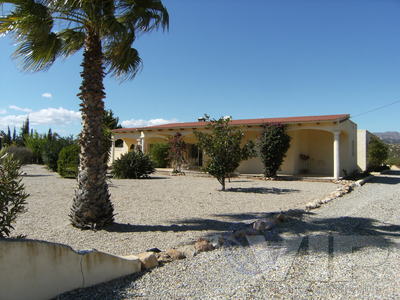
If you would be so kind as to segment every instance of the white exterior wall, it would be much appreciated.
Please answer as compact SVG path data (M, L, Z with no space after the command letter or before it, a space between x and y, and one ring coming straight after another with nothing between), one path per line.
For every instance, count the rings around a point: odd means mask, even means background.
M357 162L358 168L360 171L364 171L368 169L368 159L367 155L368 151L368 145L373 135L373 134L366 130L362 130L360 128L357 132Z
M40 241L30 240L0 240L0 264L1 268L0 277L0 299L14 300L27 299L33 300L38 299L50 299L64 292L80 288L88 287L103 282L141 271L141 264L138 258L133 256L126 258L115 256L100 252L92 251L76 252L70 247L65 245Z

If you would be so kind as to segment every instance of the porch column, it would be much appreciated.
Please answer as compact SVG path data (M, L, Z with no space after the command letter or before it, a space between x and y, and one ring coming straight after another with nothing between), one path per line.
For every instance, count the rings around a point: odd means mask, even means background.
M333 132L334 136L334 144L333 142L334 150L334 179L339 179L340 175L340 131L335 131Z
M140 136L141 142L141 149L142 153L144 153L145 147L145 136L143 132L142 131Z
M111 164L115 163L114 162L115 152L115 139L114 135L111 135L111 140L112 144L111 151Z

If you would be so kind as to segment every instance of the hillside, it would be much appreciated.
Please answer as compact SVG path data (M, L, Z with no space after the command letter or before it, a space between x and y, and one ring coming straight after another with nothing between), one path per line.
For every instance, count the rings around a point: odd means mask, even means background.
M381 132L375 133L373 134L381 138L384 142L392 144L400 144L400 132L392 131L394 132Z

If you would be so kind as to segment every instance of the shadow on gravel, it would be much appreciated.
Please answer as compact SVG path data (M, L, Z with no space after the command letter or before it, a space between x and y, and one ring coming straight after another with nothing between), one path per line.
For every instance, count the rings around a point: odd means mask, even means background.
M340 247L335 248L335 253L352 253L366 247L385 249L388 248L399 247L400 245L392 240L399 240L400 236L400 225L384 223L372 218L353 217L323 218L319 218L313 217L314 213L301 210L292 211L292 216L286 222L282 223L272 230L265 233L265 240L273 242L283 242L287 244L296 241L300 245L308 247L309 239L313 239L314 243L328 243L312 251L318 251L332 253L334 244L342 243ZM246 220L263 217L259 214L250 214L225 215L223 216L236 220ZM242 238L237 245L244 246L250 246L246 238ZM291 251L298 251L298 248L287 248ZM231 230L235 230L233 225L236 224L232 222Z
M111 225L104 229L109 232L145 232L154 231L167 232L172 231L172 232L195 231L204 231L208 230L221 231L225 231L230 229L233 223L224 221L209 219L188 219L184 220L180 220L175 222L179 224L163 225L148 225L115 223Z
M59 300L73 300L78 299L82 300L105 299L121 300L124 299L137 298L135 297L141 298L142 295L135 293L135 281L139 279L151 271L144 271L137 273L113 280L86 288L77 289L72 291L61 294L52 299Z
M53 174L22 174L22 177L46 177L53 176Z
M295 189L284 189L274 188L256 187L252 187L248 188L230 188L225 190L225 192L238 192L249 193L268 194L285 194L299 192L299 190Z
M389 170L384 173L387 175L391 175L400 176L400 171L398 170Z
M394 184L392 185L399 184L400 182L400 177L396 177L382 176L377 177L375 176L366 183L371 183L388 184ZM389 175L389 173L386 173L386 175ZM390 172L394 172L396 171L392 171Z

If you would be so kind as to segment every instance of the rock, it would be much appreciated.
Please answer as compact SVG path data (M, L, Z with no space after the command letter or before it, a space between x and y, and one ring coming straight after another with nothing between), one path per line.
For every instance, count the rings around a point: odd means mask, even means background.
M158 248L152 248L147 250L145 251L148 252L160 253L162 251Z
M195 249L194 245L185 245L177 248L177 250L181 252L187 258L191 258L197 255L198 253L199 252Z
M197 240L194 245L195 249L199 252L211 251L214 250L214 247L208 240L201 238Z
M182 252L176 249L168 249L166 252L167 256L168 254L169 256L172 260L178 260L186 258L185 254Z
M142 265L142 269L150 269L155 267L158 266L158 261L156 255L155 256L154 252L142 252L144 253L139 253L137 256L139 259Z
M317 202L309 202L306 206L307 209L312 209L319 208L321 205Z
M265 231L267 226L266 222L263 220L256 220L253 224L253 229L257 231Z
M215 249L220 247L224 244L224 240L222 236L218 235L216 235L211 237L210 242Z
M324 198L322 201L323 204L325 204L333 200L332 199L332 198L327 197L329 198Z
M173 259L165 252L159 252L161 253L157 253L156 256L158 263L168 263L173 261Z
M242 230L238 230L233 232L233 237L236 238L242 238L246 236L247 232L247 230L243 229Z
M286 218L285 215L284 215L280 213L274 216L274 220L277 224L285 222Z

